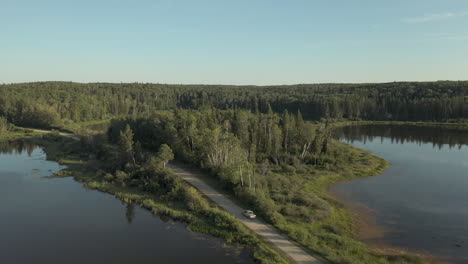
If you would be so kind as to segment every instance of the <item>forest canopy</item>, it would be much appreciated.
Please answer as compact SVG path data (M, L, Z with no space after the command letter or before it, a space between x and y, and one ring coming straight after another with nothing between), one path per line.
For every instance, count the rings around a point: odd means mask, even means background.
M153 192L162 189L174 189L174 184L162 177L155 177L147 173L154 166L163 169L168 161L174 158L179 162L199 169L220 189L228 193L243 205L305 247L317 252L332 263L423 263L416 258L405 256L389 256L372 253L359 242L352 240L352 224L325 192L329 184L341 180L372 175L384 169L387 163L364 151L358 150L332 138L332 128L327 122L319 123L305 122L300 111L291 114L286 110L281 114L276 113L270 108L264 113L238 109L232 110L221 110L209 107L199 110L177 109L173 111L159 112L147 117L116 118L111 121L106 137L96 135L87 140L89 146L106 166L114 165L105 180L139 187ZM110 155L105 149L117 145L118 154ZM149 153L155 158L141 158ZM187 196L178 194L178 200Z
M335 119L366 120L431 121L444 122L468 118L468 81L441 81L439 82L400 82L376 84L307 84L280 86L242 86L220 85L179 85L136 83L91 83L85 84L69 82L44 82L9 84L0 85L0 116L6 117L10 123L21 126L48 128L53 127L60 127L65 124L93 120L98 120L121 116L138 116L151 114L156 110L172 110L177 108L190 109L201 109L211 107L224 110L229 109L244 109L249 111L266 113L270 106L273 112L282 113L285 109L292 113L301 112L305 120Z

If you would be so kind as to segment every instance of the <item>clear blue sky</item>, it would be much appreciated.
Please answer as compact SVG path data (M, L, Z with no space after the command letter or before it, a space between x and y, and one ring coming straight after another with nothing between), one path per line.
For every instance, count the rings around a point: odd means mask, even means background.
M0 0L0 83L54 80L85 82L137 82L235 84L278 84L336 82L372 82L444 80L468 80L468 0L232 0L151 0L116 1L104 0Z

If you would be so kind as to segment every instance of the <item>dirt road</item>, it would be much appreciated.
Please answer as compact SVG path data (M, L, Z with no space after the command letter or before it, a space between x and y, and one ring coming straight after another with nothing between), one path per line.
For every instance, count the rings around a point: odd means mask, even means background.
M78 141L81 139L78 136L71 134L60 132L59 135L73 139ZM47 134L52 132L53 131L47 130L38 129L28 128L24 128L38 133L42 133Z
M172 164L167 165L180 177L192 185L209 198L225 210L243 222L248 227L260 236L269 241L277 247L297 263L300 264L322 264L322 262L311 256L311 255L282 235L278 233L278 231L267 225L262 221L258 219L248 219L242 215L242 211L244 210L222 194L217 191L201 180L197 174L178 167ZM64 133L60 133L60 135L79 141L79 137L71 134ZM43 133L50 133L51 131L35 129L30 129L36 132Z
M201 192L224 209L239 219L248 227L265 239L271 242L291 258L299 264L322 264L322 262L316 259L282 235L278 233L275 229L267 225L259 219L247 219L242 214L243 209L234 203L222 194L217 191L201 180L197 173L191 172L171 164L167 165L180 177L195 187Z

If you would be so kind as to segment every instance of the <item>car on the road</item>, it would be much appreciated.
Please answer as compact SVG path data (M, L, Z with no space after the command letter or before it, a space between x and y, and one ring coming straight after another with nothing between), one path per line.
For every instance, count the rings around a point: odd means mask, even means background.
M246 217L251 219L256 218L256 215L252 212L254 211L249 210L246 210L242 211L242 214Z

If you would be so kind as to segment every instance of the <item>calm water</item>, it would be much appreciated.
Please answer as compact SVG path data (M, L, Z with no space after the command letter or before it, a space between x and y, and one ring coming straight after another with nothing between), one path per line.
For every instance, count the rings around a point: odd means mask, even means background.
M331 189L341 198L363 205L375 214L377 224L383 227L386 231L384 236L367 240L366 242L373 243L384 242L391 245L412 250L424 251L429 252L453 263L468 263L468 131L449 129L409 126L369 125L345 127L339 130L336 134L341 140L370 151L392 163L389 169L379 176L354 180L336 185Z
M9 143L0 141L0 263L45 263L49 264L64 263L254 263L243 253L237 253L235 248L223 248L221 240L187 231L184 225L165 218L160 218L139 207L125 205L110 195L86 189L70 178L43 178L62 168L57 163L48 161L44 152L36 146L19 142Z

